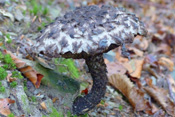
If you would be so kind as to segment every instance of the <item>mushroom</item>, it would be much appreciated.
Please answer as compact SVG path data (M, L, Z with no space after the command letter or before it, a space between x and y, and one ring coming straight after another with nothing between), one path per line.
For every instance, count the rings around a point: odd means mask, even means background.
M97 105L101 100L104 96L108 79L106 74L107 72L103 57L103 53L105 53L117 47L122 46L122 54L127 57L129 57L129 54L126 49L125 46L126 43L131 43L136 35L141 35L145 36L147 33L143 23L132 13L126 11L122 8L116 8L112 6L104 5L100 7L95 5L90 6L78 7L73 11L68 12L62 17L55 18L55 22L50 24L42 31L40 36L36 39L36 43L32 46L32 50L34 54L39 54L48 58L56 58L60 57L78 59L84 59L88 67L92 77L93 81L93 85L91 90L88 94L83 97L78 97L74 100L72 108L74 114L80 115L86 113Z

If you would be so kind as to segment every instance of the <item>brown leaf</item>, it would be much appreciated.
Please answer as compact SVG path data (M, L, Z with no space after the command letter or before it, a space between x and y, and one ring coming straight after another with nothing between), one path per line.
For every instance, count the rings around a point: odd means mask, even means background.
M8 98L3 98L5 99L0 99L0 112L1 114L6 116L10 114L11 112L9 108L10 104L15 103L15 100L12 100Z
M33 83L36 88L39 88L41 81L44 76L36 71L30 66L28 65L23 61L18 58L10 52L9 51L5 51L6 53L11 55L12 59L13 59L15 64L16 64L16 66L22 74L26 77Z
M118 74L114 74L109 77L109 82L113 87L117 89L121 92L123 92L121 93L127 97L128 97L130 91L134 86L134 85L129 79L126 75Z
M171 101L170 97L169 99L168 91L162 88L159 88L151 83L151 79L146 81L150 83L146 83L150 86L149 87L145 87L144 89L150 96L162 106L164 110L166 110L167 113L171 115L175 115L175 104Z
M170 59L163 57L161 57L158 61L159 64L166 67L171 71L173 71L174 65L173 61L170 60Z
M168 55L166 56L171 56L171 47L166 44L162 43L161 43L157 49L156 52L158 52L158 54L162 53Z
M130 90L129 94L128 99L132 106L134 107L136 111L141 111L146 109L147 107L147 102L144 98L144 94L141 90L137 89L134 87Z
M112 75L109 78L109 82L113 87L117 89L125 96L126 96L126 99L127 97L129 101L136 111L151 110L151 109L148 105L146 100L144 98L144 93L140 90L135 88L133 84L126 75L116 74Z
M124 63L124 66L128 71L131 76L136 78L140 78L143 65L144 61L144 59L138 59L140 60L136 59L134 59L126 63Z
M47 108L45 102L41 102L40 104L43 109L46 110L47 110Z
M131 54L130 50L131 51L137 56L142 57L143 55L143 51L142 51L138 49L133 47L129 47L128 49Z
M130 61L127 59L129 58L126 58L122 57L121 52L121 48L120 47L116 49L118 49L117 53L116 51L116 56L115 56L118 61L122 63Z
M7 79L8 82L16 81L17 79L18 78L14 78L10 77L12 76L12 74L8 74L6 79Z
M111 62L107 64L106 63L108 74L108 76L110 76L114 74L125 74L126 73L126 69L121 63L117 62Z

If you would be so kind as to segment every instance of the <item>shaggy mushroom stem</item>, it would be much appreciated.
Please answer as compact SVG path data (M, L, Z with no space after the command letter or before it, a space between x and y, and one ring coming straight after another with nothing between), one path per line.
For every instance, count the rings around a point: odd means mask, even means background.
M106 91L106 87L108 80L106 73L107 73L106 66L104 62L103 55L101 54L99 55L91 56L86 59L85 60L91 74L93 81L93 85L91 91L86 96L82 97L77 97L74 102L73 105L73 113L77 115L79 115L83 114L88 111L95 107L101 100L104 96Z

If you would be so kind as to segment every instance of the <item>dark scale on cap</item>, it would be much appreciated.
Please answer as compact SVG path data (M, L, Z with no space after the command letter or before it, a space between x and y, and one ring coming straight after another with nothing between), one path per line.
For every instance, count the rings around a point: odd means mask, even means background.
M42 53L44 57L50 58L57 57L80 59L84 58L91 74L93 81L93 85L91 91L85 96L76 98L74 102L72 107L73 113L78 115L83 114L88 111L95 107L101 100L105 94L106 87L108 80L106 73L107 72L103 57L103 53L107 52L118 47L118 46L122 46L122 54L126 57L130 58L124 43L131 43L135 35L146 35L147 32L142 22L133 14L128 12L122 8L117 8L110 6L105 5L100 7L95 5L79 7L72 11L68 12L62 17L56 18L54 22L47 26L45 30L43 30L40 36L36 39L36 43L31 47L34 54L38 54Z

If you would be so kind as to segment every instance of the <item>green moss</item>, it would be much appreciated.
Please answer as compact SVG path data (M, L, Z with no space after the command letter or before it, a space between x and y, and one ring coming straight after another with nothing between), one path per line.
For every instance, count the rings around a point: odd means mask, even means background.
M123 110L123 106L121 105L120 104L118 108L121 112Z
M8 64L12 63L13 61L10 55L8 54L7 53L4 57L4 62Z
M4 80L7 76L8 74L4 68L0 67L0 80Z
M9 70L9 68L8 64L4 64L2 67L7 70L8 68Z
M12 88L16 87L18 83L16 81L12 81L10 84L11 89Z
M4 56L1 51L0 53L0 60L3 60Z
M13 71L12 73L12 77L13 77L17 78L22 79L23 77L19 71Z
M27 99L26 95L21 95L21 99L24 105L28 104L27 103L26 100Z
M27 91L28 88L25 86L24 87L24 91Z
M14 62L9 54L5 54L7 55L4 55L4 61L7 65L8 63L8 69L16 69L16 66Z
M69 73L70 73L70 76L76 78L80 77L79 76L79 72L76 66L75 65L74 61L72 59L68 59L61 58L53 60L55 61L55 64L59 64L58 67L59 65L58 70L60 73L66 73L64 72Z
M3 93L5 92L5 87L4 86L0 86L0 92Z
M16 116L12 113L11 113L6 117L14 117Z
M31 99L32 102L36 102L36 97L34 96L32 96Z
M48 116L51 117L64 117L62 113L57 111L56 108L52 107L52 113Z

